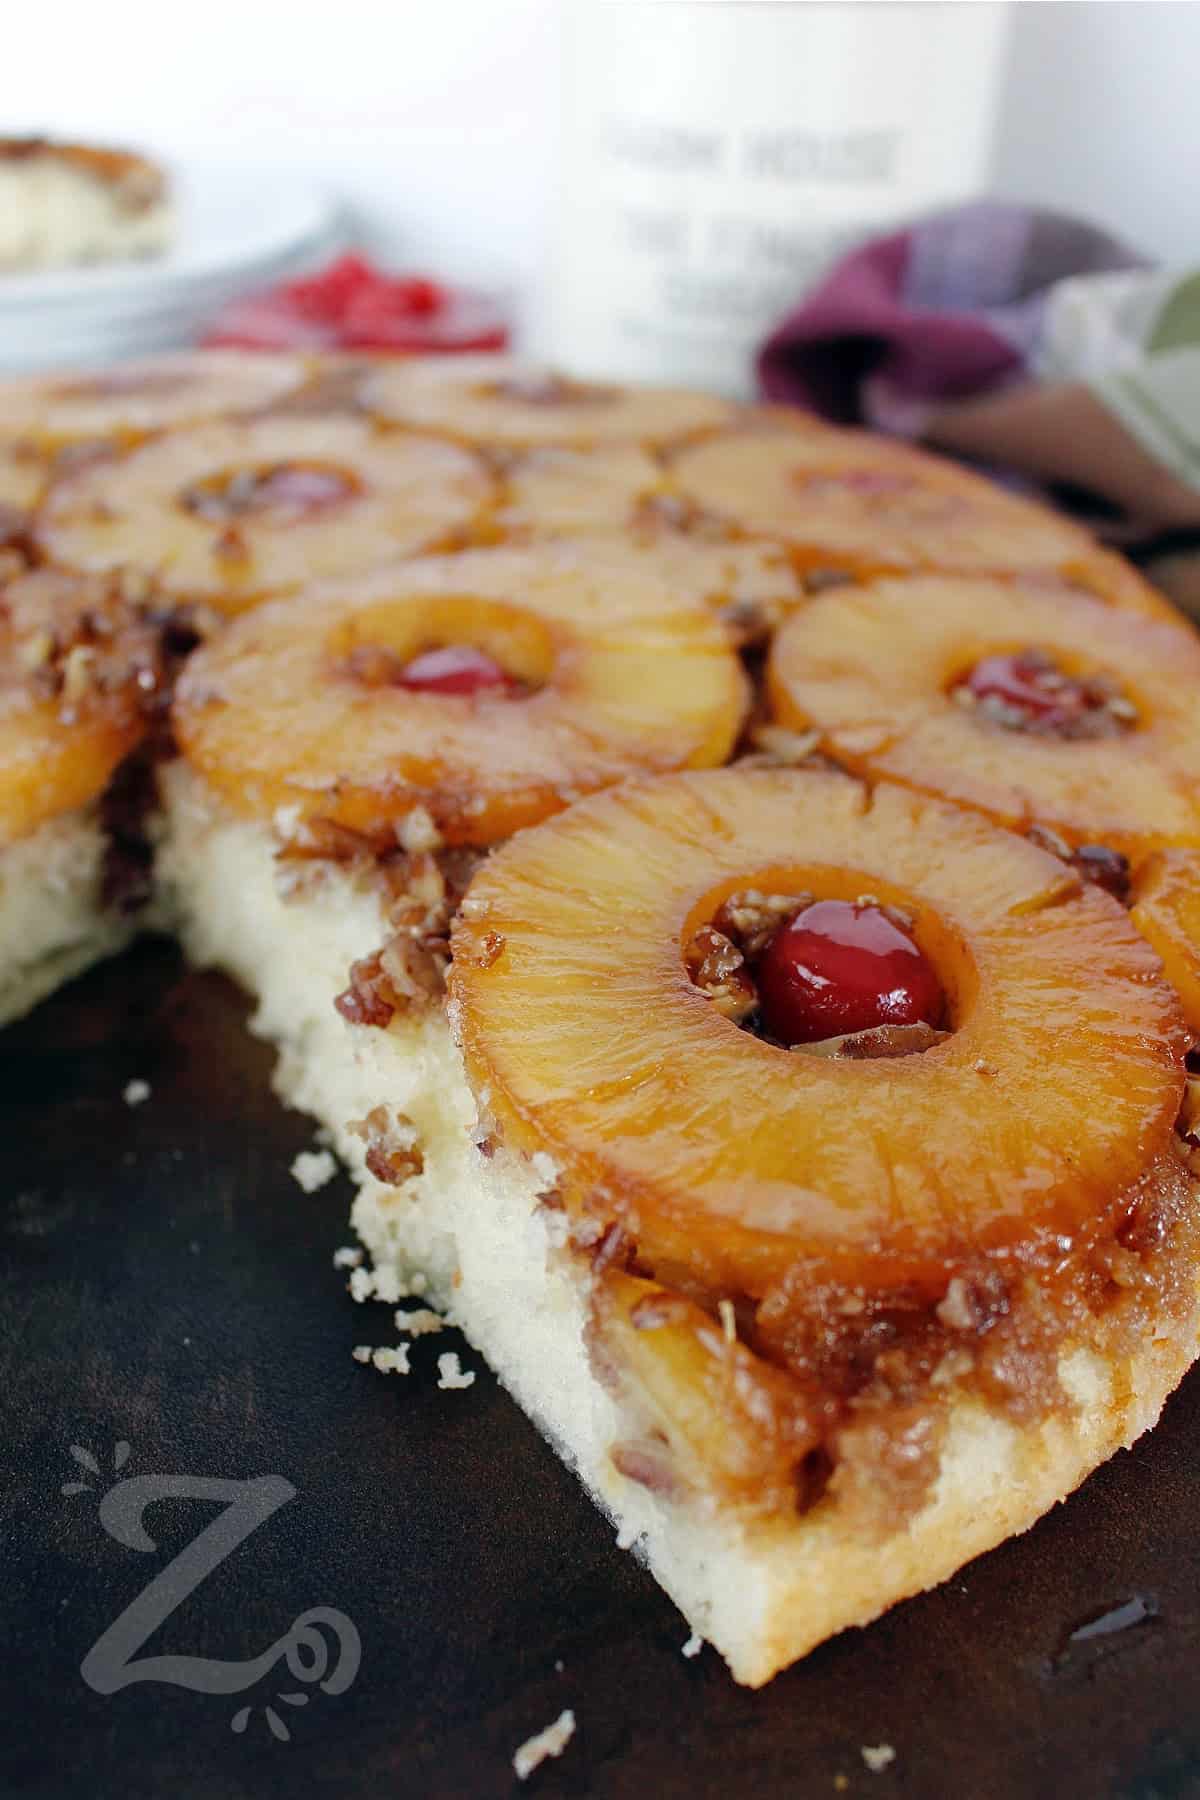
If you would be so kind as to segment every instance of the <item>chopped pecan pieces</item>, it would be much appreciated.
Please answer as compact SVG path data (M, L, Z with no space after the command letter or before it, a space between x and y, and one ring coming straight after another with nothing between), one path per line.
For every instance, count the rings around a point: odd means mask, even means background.
M736 1021L746 1018L757 1006L757 991L745 963L744 955L727 936L710 926L702 926L692 938L685 951L685 965L694 984L724 1016Z
M350 1124L347 1129L366 1144L365 1165L376 1180L387 1185L400 1186L423 1171L424 1159L415 1125L407 1115L381 1105L375 1108L362 1120Z
M755 889L738 890L726 899L715 916L713 924L717 931L730 938L746 958L752 958L760 954L780 926L813 902L813 896L807 893L788 895L766 895Z
M903 1025L883 1025L852 1034L791 1046L797 1052L853 1060L881 1059L922 1052L945 1040L951 1034L922 1022Z
M381 954L377 952L351 965L348 986L333 1000L336 1009L347 1022L383 1028L389 1025L398 1005L389 979L382 967Z

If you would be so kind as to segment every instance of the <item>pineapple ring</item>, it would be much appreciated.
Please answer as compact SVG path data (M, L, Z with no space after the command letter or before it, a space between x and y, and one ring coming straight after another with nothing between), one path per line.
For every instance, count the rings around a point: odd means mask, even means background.
M590 449L549 446L514 456L504 471L504 500L495 521L505 536L561 536L595 531L626 532L636 520L640 504L662 486L662 470L652 457L636 445L619 445Z
M1134 873L1130 915L1134 924L1161 959L1166 976L1179 995L1189 1025L1200 1034L1200 850L1170 848L1153 853Z
M34 507L46 482L47 470L43 461L24 440L14 439L0 444L0 508L6 508L19 513L26 513Z
M246 615L193 656L176 692L175 731L186 757L237 811L259 816L287 806L393 842L396 822L421 806L448 842L486 845L559 809L575 795L622 779L634 771L720 763L734 746L746 704L746 679L718 621L699 605L688 605L649 563L595 560L563 545L537 550L482 550L394 566L351 585L319 589ZM533 691L518 699L496 692L465 696L403 690L392 674L427 647L462 643L481 649ZM353 671L365 658L384 661L384 678L372 680Z
M511 358L492 356L398 360L370 377L363 390L364 405L388 421L495 446L575 446L666 443L724 425L735 414L731 404L714 396L682 389L629 387L575 381Z
M314 580L355 575L426 547L467 526L493 495L492 481L475 457L441 440L379 435L369 424L348 417L282 418L216 423L148 442L118 460L90 463L51 486L36 533L44 553L57 565L95 571L131 566L152 573L164 591L177 599L205 601L230 614ZM330 497L312 506L254 497L253 483L275 480L282 470L286 478L329 485ZM250 491L243 511L233 502L239 481Z
M979 809L1008 827L1047 824L1073 845L1099 842L1134 856L1156 844L1200 842L1200 725L1192 698L1200 682L1200 640L1182 624L1135 616L1081 597L1018 582L927 576L831 590L794 614L774 640L766 682L774 715L788 729L821 731L821 749L858 774L889 779ZM1067 740L1009 730L954 702L951 686L985 655L1030 647L1049 651L1071 672L1113 674L1138 711L1133 728L1109 738Z
M1183 1090L1184 1021L1152 954L1115 901L1068 878L1057 858L967 812L886 784L870 793L841 773L738 768L638 782L590 799L497 851L478 873L453 935L450 991L469 1075L509 1145L553 1156L567 1201L618 1219L635 1237L639 1261L672 1286L761 1299L787 1278L856 1280L942 1292L955 1258L982 1248L1032 1252L1051 1235L1109 1228L1128 1188L1170 1142ZM868 891L915 914L914 937L936 966L951 1007L952 1035L922 1054L865 1063L800 1056L757 1039L724 1018L687 978L682 946L731 892L745 887L847 898Z
M672 461L673 485L683 499L745 531L786 540L804 567L842 569L864 577L925 567L967 572L1032 568L1060 569L1089 562L1098 549L1090 535L1039 505L1014 496L960 466L902 444L797 418L786 428L751 428L726 433L679 452Z
M35 376L0 384L0 410L6 430L50 444L111 437L136 437L168 428L192 424L224 414L248 412L265 407L300 388L308 376L305 362L294 356L210 351L159 354L98 372Z
M111 694L90 690L88 654L78 651L62 653L98 611L96 585L46 571L17 576L3 588L0 610L0 846L6 846L62 814L87 806L101 794L120 761L141 741L146 728L128 684Z

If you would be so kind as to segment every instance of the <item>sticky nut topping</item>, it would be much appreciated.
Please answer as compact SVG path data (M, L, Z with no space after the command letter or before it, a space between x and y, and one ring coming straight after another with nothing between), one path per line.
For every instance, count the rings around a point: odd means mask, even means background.
M13 659L29 691L37 700L55 702L64 725L105 711L163 722L181 663L210 630L210 622L200 609L171 609L156 604L150 579L132 570L106 576L65 578L47 569L19 574L0 596L0 615L6 623Z
M442 997L450 959L449 936L452 921L481 857L470 849L416 852L398 851L374 866L391 894L387 919L392 931L380 949L351 965L347 987L334 998L336 1010L350 1023L387 1028L397 1014L423 1011ZM493 961L503 950L503 939L490 948ZM373 866L364 856L363 867Z

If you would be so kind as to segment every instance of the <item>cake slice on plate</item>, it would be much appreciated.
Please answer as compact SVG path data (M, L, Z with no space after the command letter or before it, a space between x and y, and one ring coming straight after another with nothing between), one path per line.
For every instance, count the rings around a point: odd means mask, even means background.
M169 250L176 230L167 172L151 159L127 150L34 137L0 137L0 270L31 270L158 256Z

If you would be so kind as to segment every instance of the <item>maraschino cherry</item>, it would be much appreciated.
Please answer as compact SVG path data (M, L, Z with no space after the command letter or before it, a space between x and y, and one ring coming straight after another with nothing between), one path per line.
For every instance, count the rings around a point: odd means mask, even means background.
M964 685L976 700L994 698L1032 723L1051 728L1072 723L1097 704L1086 685L1058 669L1052 660L1037 650L983 656L966 677Z
M764 951L756 973L763 1021L771 1035L785 1045L808 1043L887 1025L940 1024L944 1014L944 994L932 965L911 937L878 904L824 900L810 904L776 932Z
M511 677L494 659L474 646L463 644L433 648L420 653L403 666L398 683L411 690L447 695L473 695L484 691L507 690L514 686Z

